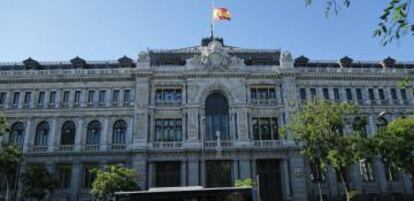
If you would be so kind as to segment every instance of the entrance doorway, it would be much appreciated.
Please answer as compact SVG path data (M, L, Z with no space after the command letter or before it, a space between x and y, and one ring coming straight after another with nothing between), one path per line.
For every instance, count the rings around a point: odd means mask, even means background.
M270 159L267 159L263 160L258 160L256 161L256 165L257 175L259 175L260 195L261 201L283 201L283 197L281 180L280 161L278 160Z

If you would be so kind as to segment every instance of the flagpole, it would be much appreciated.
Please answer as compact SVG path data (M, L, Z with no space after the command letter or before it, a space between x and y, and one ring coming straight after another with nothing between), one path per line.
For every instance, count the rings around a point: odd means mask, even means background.
M212 6L211 21L211 37L214 41L215 35L215 22L214 17L213 13L214 15L215 4L215 0L212 0Z

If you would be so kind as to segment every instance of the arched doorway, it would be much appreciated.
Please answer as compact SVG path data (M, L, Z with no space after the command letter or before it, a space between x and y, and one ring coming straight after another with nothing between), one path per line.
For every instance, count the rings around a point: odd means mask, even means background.
M206 122L206 136L205 140L210 141L217 140L216 132L220 132L220 140L230 140L229 125L229 108L228 101L226 97L220 93L215 92L209 95L206 100L205 104Z

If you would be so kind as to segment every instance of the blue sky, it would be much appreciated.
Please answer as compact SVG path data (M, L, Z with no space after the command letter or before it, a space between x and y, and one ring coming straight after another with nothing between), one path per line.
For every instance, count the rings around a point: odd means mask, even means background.
M136 58L140 50L178 48L198 45L201 38L209 35L209 25L211 13L211 0L0 0L0 61L22 61L30 56L42 61L68 60L78 55L88 60L99 60L116 59L124 55ZM380 45L378 38L372 38L372 32L378 22L378 17L386 4L386 0L352 0L351 8L341 10L339 15L328 18L324 16L324 0L316 0L314 5L306 7L303 0L217 0L217 4L231 10L233 17L232 22L218 22L217 27L217 35L224 38L226 44L234 46L250 48L278 48L291 51L295 57L304 55L312 59L338 59L346 55L359 60L380 60L390 55L398 60L414 61L414 36L408 36L399 42L386 47Z

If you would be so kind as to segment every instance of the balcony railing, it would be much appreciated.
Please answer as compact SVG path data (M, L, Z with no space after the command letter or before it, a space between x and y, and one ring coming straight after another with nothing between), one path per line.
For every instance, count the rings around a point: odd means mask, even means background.
M48 150L48 146L46 145L47 146L36 145L34 146L33 147L33 152L47 152Z
M276 105L278 104L277 100L273 99L261 100L257 100L258 99L254 100L251 100L251 103L255 105Z
M74 145L59 145L58 150L60 152L72 152L74 148Z
M110 146L111 150L125 150L126 148L126 144L111 144Z
M277 147L281 146L294 145L294 143L293 141L283 140L256 140L252 142L255 147Z
M99 151L100 145L98 144L93 144L91 145L85 145L84 148L85 151Z
M209 148L219 147L218 146L218 142L216 141L205 141L204 143L204 147ZM233 142L231 141L220 141L221 148L222 147L231 147L233 146Z
M165 149L172 148L181 148L183 144L182 143L181 141L174 141L172 142L153 142L152 145L154 148L167 148Z

